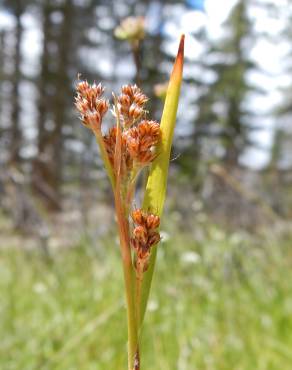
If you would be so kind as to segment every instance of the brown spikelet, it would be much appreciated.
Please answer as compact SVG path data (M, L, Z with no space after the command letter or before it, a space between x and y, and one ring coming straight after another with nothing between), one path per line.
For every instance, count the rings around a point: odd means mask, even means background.
M116 127L112 127L111 129L110 127L108 134L104 135L103 138L105 146L111 165L114 166L115 153L116 141L117 129ZM121 157L122 162L121 165L121 176L132 170L133 165L133 161L127 149L126 138L124 134L122 134L122 138Z
M100 129L103 117L108 110L109 106L109 102L101 97L104 91L104 89L101 84L96 85L95 83L91 85L86 81L80 81L76 87L77 95L75 98L75 105L81 116L81 120L84 125L94 131L99 131Z
M154 149L158 143L160 139L160 128L158 123L154 121L143 120L137 127L133 127L127 130L124 134L126 141L127 149L132 159L138 163L144 165L150 163L156 156Z
M121 90L122 91L118 98L118 107L121 119L123 126L127 128L133 126L138 120L142 118L145 113L144 106L148 99L136 85L124 85Z
M133 209L132 216L131 214L134 223L138 225L139 225L143 226L145 221L144 214L144 212L140 209L135 209L134 211Z
M147 244L147 237L148 239L147 230L142 226L136 226L133 231L133 237L141 243L145 244L146 242Z
M148 236L148 245L151 247L156 244L161 240L160 234L159 233L155 231L156 232L150 232Z
M160 127L158 122L154 121L146 120L144 120L138 125L139 135L142 138L147 137L152 139L154 145L155 144L158 142L158 141L160 137Z
M132 233L131 245L135 252L137 257L136 262L136 268L142 269L142 271L146 271L148 265L148 261L150 256L151 248L155 245L160 242L160 235L157 229L160 224L160 220L159 216L146 212L141 209L135 209L131 214L133 222L135 226Z
M147 217L146 222L147 228L150 229L157 229L160 225L160 220L159 216L153 214L149 214Z

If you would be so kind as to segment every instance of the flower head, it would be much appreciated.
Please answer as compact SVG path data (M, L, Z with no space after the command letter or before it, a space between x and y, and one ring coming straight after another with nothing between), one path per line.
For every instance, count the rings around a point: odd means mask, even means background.
M147 113L144 108L145 104L148 100L147 96L143 94L141 90L135 85L122 85L122 91L118 98L118 108L121 120L121 122L125 128L131 127L138 121Z
M103 117L108 110L109 106L109 102L101 97L104 91L104 89L101 84L96 85L95 83L91 85L86 81L80 81L77 85L76 89L77 91L77 95L75 98L75 105L81 116L81 120L84 125L94 131L100 130L101 125Z
M119 39L123 40L127 40L130 42L136 42L141 40L144 39L145 35L145 18L140 16L141 17L135 17L131 16L126 18L122 20L120 24L115 30L115 36Z
M148 266L149 256L150 258L151 249L154 245L158 244L161 238L159 233L157 230L160 224L160 220L159 216L146 212L141 209L137 209L132 212L132 218L134 226L132 233L131 244L136 254L136 269L142 269L142 271L146 271Z
M158 123L154 121L142 120L138 125L127 130L124 134L126 140L126 144L127 150L132 160L139 164L143 165L148 164L155 158L156 154L154 150L160 139L160 128Z

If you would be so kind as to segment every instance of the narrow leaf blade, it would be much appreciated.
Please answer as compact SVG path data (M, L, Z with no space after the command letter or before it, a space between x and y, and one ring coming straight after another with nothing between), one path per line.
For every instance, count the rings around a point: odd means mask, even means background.
M158 152L159 154L152 164L146 186L143 207L147 211L149 210L160 216L162 215L166 195L168 171L171 149L179 99L181 87L183 69L184 53L184 34L181 38L177 56L173 68L169 83L161 121L161 131L162 135L161 142L158 148ZM150 261L148 269L143 278L141 301L141 326L142 324L145 313L150 290L151 284L156 258L157 249L155 246L152 250Z

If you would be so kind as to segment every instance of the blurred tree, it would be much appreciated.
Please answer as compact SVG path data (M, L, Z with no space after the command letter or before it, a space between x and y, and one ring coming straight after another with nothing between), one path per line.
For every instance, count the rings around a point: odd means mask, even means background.
M5 34L6 34L5 30L1 30L0 33L0 121L1 139L2 139L4 128L4 124L3 120L4 114L3 110L4 102L3 83L5 79L4 65L5 61Z
M98 73L89 62L89 57L93 51L97 60L98 54L99 38L93 40L92 35L98 36L99 30L99 23L97 18L99 2L78 3L68 0L64 2L54 1L46 1L40 5L40 9L42 22L43 48L41 55L41 66L38 81L39 94L38 98L37 143L37 154L33 162L32 182L34 190L45 202L50 209L59 209L61 205L61 195L62 185L66 179L66 170L75 168L72 173L76 173L76 167L82 163L80 172L83 172L83 157L88 155L90 143L85 145L87 138L86 134L79 135L77 125L71 125L74 119L73 98L74 83L79 72L88 79L98 79ZM80 144L84 145L84 150L80 154Z
M265 178L269 187L273 189L272 194L273 207L282 215L289 218L292 215L291 210L292 194L291 190L292 172L292 120L292 65L291 61L292 55L292 48L290 47L287 52L284 59L284 72L286 77L287 85L282 90L282 99L275 111L274 137L269 166L265 172ZM284 10L286 21L283 30L280 35L281 41L285 40L286 44L291 46L292 36L292 1L288 0L289 6L277 8L276 16L279 17L279 11Z
M250 132L253 127L251 123L254 114L247 106L247 99L250 92L261 91L247 80L247 73L256 69L257 65L249 56L250 50L254 44L256 37L252 22L248 14L248 10L252 0L239 0L234 7L224 25L225 29L225 34L223 38L217 42L211 42L203 59L203 65L205 69L215 75L207 82L201 86L201 93L197 101L198 107L198 115L195 122L196 126L195 135L210 136L214 138L220 138L221 146L224 150L223 154L217 139L212 143L212 157L221 157L227 165L233 166L238 164L240 156L250 142ZM197 145L198 138L195 139Z
M276 169L292 171L292 156L291 152L292 138L292 126L291 122L292 116L292 65L291 61L292 59L292 46L285 55L286 65L284 72L286 74L288 83L286 87L281 89L283 98L276 110L277 123L275 127L274 142L271 159L271 166ZM287 9L285 26L281 36L285 40L287 41L288 45L291 45L292 39L292 0L288 0L289 7Z
M22 133L20 123L21 104L20 101L20 86L22 78L21 73L21 61L22 63L21 47L23 28L21 18L28 3L27 1L17 0L10 0L3 3L13 15L15 19L14 36L14 42L12 62L13 67L11 73L10 78L12 86L10 102L11 102L11 115L10 148L10 163L15 164L20 163L20 151L22 140Z
M191 178L192 188L196 191L200 190L206 172L209 159L214 157L214 153L210 154L214 147L207 151L203 149L206 142L209 148L213 136L217 137L218 133L214 132L212 124L217 120L212 109L212 98L211 93L212 89L209 78L210 70L206 64L206 60L210 52L210 42L205 28L198 30L194 35L197 41L206 47L205 51L196 61L191 63L191 67L195 67L194 71L188 78L184 78L185 87L184 90L189 92L188 96L195 96L191 100L192 108L192 112L195 117L191 129L187 130L186 135L182 134L178 144L178 151L183 154L178 158L178 162L183 174L187 181ZM185 64L185 70L190 64L186 59ZM212 71L211 76L215 75Z
M62 180L63 158L62 154L64 150L63 139L64 129L67 119L69 100L72 100L72 87L70 74L71 72L70 68L72 63L71 54L75 52L73 33L73 21L75 13L75 9L71 0L62 3L58 2L48 1L44 2L42 9L43 39L43 48L41 60L41 70L38 85L39 89L38 108L38 120L37 155L34 161L34 165L32 181L34 189L41 195L51 209L59 209L61 204L60 199L60 188Z

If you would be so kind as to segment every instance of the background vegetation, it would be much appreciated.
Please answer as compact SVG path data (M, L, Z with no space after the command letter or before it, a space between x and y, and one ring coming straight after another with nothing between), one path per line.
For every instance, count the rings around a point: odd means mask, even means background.
M200 229L204 235L200 241L194 242L193 236L169 234L171 241L165 241L159 249L158 270L155 278L144 331L144 365L156 369L198 369L218 370L233 369L248 370L252 369L289 370L291 366L292 325L291 314L292 307L291 294L291 235L283 240L263 237L251 240L238 233L226 234L216 226ZM126 348L124 330L127 326L124 320L125 310L122 293L121 267L118 247L113 239L99 240L98 248L85 242L73 249L63 249L54 254L48 261L36 250L1 250L0 261L1 273L0 292L2 297L0 326L2 339L0 353L0 364L2 369L65 369L124 369L126 361Z

